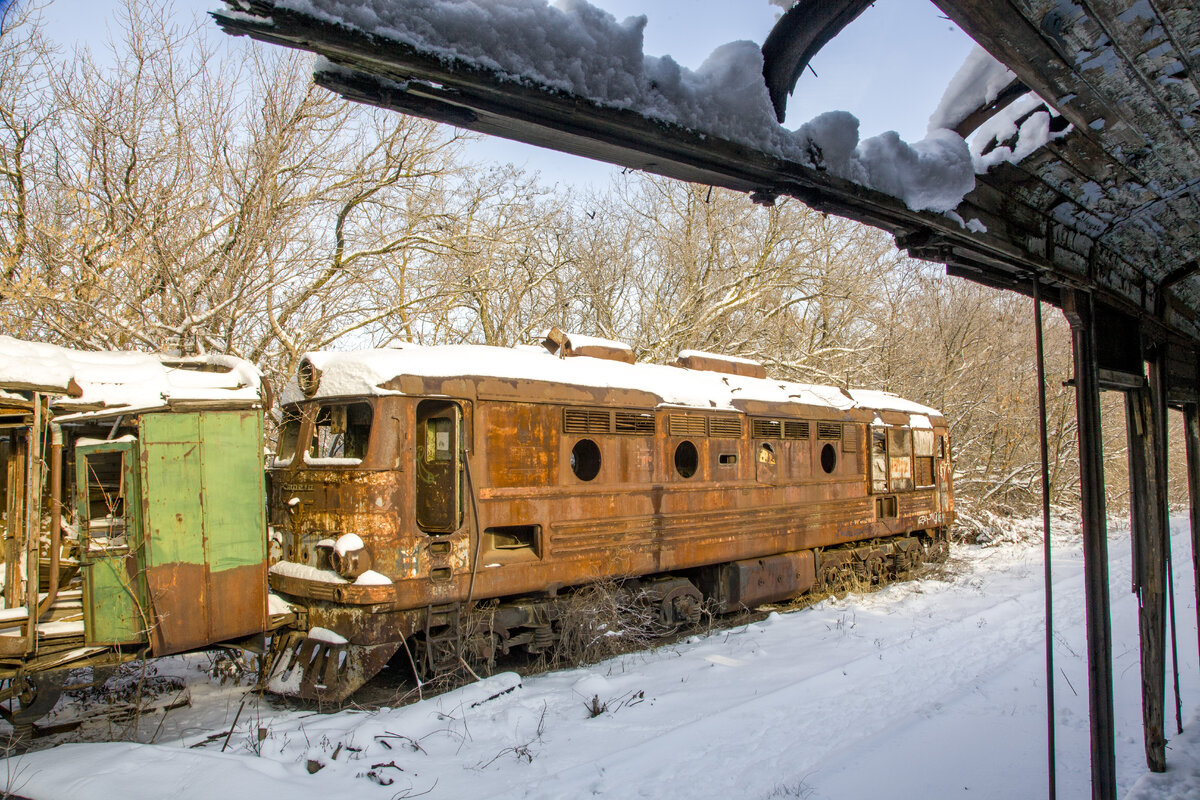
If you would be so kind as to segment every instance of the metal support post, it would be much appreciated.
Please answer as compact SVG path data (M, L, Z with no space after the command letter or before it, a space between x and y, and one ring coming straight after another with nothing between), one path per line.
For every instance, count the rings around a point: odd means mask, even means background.
M1104 488L1102 438L1092 302L1089 294L1074 289L1063 292L1063 309L1071 326L1072 336L1080 462L1081 511L1085 575L1086 630L1088 650L1092 793L1094 800L1116 800L1115 740L1113 705L1111 631L1105 495Z

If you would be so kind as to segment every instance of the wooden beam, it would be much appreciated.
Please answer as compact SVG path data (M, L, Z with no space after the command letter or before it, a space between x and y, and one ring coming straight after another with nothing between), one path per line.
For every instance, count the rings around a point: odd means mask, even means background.
M1102 436L1092 300L1090 294L1076 290L1064 292L1064 312L1071 326L1075 382L1080 464L1081 507L1085 578L1086 631L1088 654L1092 794L1093 800L1117 800L1113 703L1111 626Z
M762 47L763 59L763 74L778 122L785 120L787 97L792 93L799 78L817 52L872 4L875 0L799 0L784 13L770 32Z
M1152 772L1163 772L1166 768L1164 725L1165 669L1165 563L1163 547L1163 531L1167 522L1161 500L1165 500L1165 478L1160 451L1165 445L1164 416L1156 410L1161 398L1163 368L1152 363L1149 386L1125 393L1130 489L1131 534L1133 547L1133 590L1138 598L1144 742L1147 765Z
M1030 90L1020 78L1015 78L1006 86L1000 90L995 99L971 112L960 122L952 129L965 139L980 126Z

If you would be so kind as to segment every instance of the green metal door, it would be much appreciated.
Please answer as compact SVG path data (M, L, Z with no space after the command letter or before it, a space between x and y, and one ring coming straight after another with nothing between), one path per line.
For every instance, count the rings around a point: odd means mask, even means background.
M141 502L137 442L130 436L118 440L78 444L76 448L76 486L82 550L83 593L86 643L91 645L136 644L146 642L151 623L145 581Z
M178 652L264 632L267 618L265 502L263 486L262 415L261 410L147 414L139 419L146 537L146 577L155 621L152 640L154 655Z

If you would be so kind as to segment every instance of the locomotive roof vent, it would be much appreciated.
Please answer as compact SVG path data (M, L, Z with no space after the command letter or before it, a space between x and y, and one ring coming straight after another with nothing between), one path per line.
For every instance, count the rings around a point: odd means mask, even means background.
M674 366L695 370L702 370L755 378L766 378L766 368L759 362L749 359L733 356L723 355L694 350L686 350L680 352Z
M635 354L630 346L622 342L566 332L556 327L552 327L545 334L542 344L551 353L563 358L577 356L591 357L633 364L636 360Z

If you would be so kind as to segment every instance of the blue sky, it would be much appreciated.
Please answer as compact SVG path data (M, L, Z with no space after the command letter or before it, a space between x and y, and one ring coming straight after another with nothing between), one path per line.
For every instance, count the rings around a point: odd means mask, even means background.
M846 110L859 117L863 138L896 129L905 140L916 141L924 136L927 119L938 103L943 89L967 54L972 42L928 0L880 0L818 54L788 104L787 127L794 128L825 110ZM644 50L651 55L669 54L681 65L695 69L717 45L742 38L762 43L781 10L766 0L589 0L621 19L638 13L647 15ZM514 163L540 172L547 181L581 186L605 186L617 167L504 140L488 139L473 146L473 155L478 159ZM52 0L46 11L52 37L65 44L78 42L101 46L120 0ZM180 15L201 12L220 6L218 0L174 0Z

